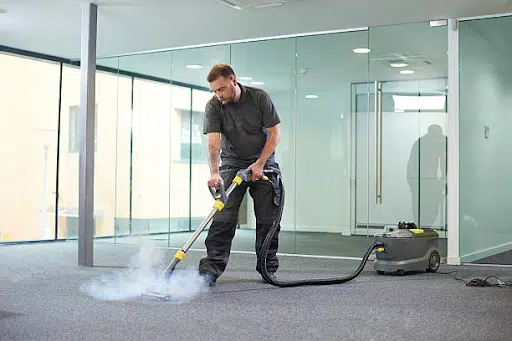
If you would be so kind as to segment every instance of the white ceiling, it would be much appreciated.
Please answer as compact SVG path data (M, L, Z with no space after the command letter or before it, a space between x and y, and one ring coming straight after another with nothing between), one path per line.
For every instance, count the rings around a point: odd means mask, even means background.
M512 12L512 1L506 0L316 0L286 0L282 6L254 8L254 5L274 3L274 0L230 0L240 6L241 10L234 9L216 0L101 0L96 2L99 6L98 19L98 56L105 56L149 50L298 33L426 21L439 18L476 16L507 12ZM0 14L0 45L68 58L78 58L80 54L80 40L81 0L0 0L0 9L6 9L7 13Z

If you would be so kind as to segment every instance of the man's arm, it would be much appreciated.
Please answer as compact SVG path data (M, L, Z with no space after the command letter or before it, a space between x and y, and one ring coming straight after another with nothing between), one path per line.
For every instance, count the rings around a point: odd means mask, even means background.
M264 167L268 159L276 149L280 141L280 123L270 128L266 128L269 135L265 144L262 152L256 163L261 167Z
M213 132L213 133L207 133L208 156L209 163L211 175L219 175L220 152L221 142L220 133Z

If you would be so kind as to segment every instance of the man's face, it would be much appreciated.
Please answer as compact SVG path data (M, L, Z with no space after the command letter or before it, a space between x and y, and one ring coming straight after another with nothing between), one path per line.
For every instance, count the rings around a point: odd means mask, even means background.
M214 81L209 84L210 89L214 92L217 98L224 104L230 103L234 100L236 92L235 93L236 81L236 77L232 76L227 78L221 76Z

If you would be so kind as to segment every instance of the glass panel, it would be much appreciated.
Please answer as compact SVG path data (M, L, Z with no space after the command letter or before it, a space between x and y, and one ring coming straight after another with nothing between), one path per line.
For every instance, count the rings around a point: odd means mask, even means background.
M207 186L207 182L210 173L207 154L206 137L203 133L203 120L206 103L212 95L208 87L207 75L213 65L220 63L229 63L229 45L174 51L172 53L172 71L174 84L182 85L179 93L175 91L178 87L173 87L173 108L174 118L171 139L171 156L172 160L171 169L171 197L170 206L172 219L183 219L180 229L172 229L173 232L181 232L171 234L169 245L174 248L181 248L211 210L213 204L213 200ZM192 249L205 249L204 240L208 231L204 231L193 245Z
M80 94L80 69L72 65L64 65L62 75L62 84L60 130L59 181L59 233L58 237L65 239L78 239L78 197L79 186L78 182L79 176L79 158L78 154L79 148L79 116Z
M126 207L117 212L120 206L117 200L119 196L123 197L127 179L123 179L123 173L118 174L117 170L125 170L127 166L127 149L125 145L129 143L129 123L124 116L130 113L131 99L131 78L116 74L117 69L103 69L99 67L96 73L95 166L94 178L95 182L94 197L95 237L114 237L120 225L118 214L122 217L127 214ZM59 238L76 239L78 234L79 151L80 145L79 127L80 117L80 69L71 65L66 65L63 69L63 81L61 111L60 168L59 183ZM101 240L112 241L108 238ZM124 182L125 186L120 185Z
M296 39L282 39L232 45L231 52L231 64L237 76L238 81L244 86L259 88L267 92L278 112L281 123L281 139L275 154L275 159L280 167L285 188L285 203L279 238L279 252L289 253L294 251L294 195L295 170L294 163L294 136L295 124L294 119L295 61ZM254 202L248 190L240 208L239 223L240 227L237 231L233 242L233 250L254 252L256 221L254 210Z
M152 236L146 238L162 240L162 245L167 245L168 235L171 228L169 208L170 196L170 157L172 126L172 119L171 115L173 92L170 84L171 72L171 53L156 53L136 56L123 57L120 61L120 68L142 76L134 77L133 86L132 129L131 170L131 235ZM130 241L140 240L139 237Z
M371 51L369 55L370 67L371 90L369 112L364 102L359 101L361 109L359 115L369 115L368 126L359 131L358 140L367 140L369 144L369 172L368 231L369 235L379 232L386 226L397 226L399 221L413 222L422 227L435 227L440 233L442 238L446 237L446 159L447 141L446 134L447 88L447 38L446 27L430 27L429 23L419 23L371 28L369 38ZM374 85L373 81L377 81L381 89L381 103L382 127L380 132L375 131ZM440 244L442 256L446 256L446 242L442 240ZM364 200L357 198L357 207L365 206ZM381 202L375 199L380 190ZM380 161L381 171L376 168ZM365 217L366 210L360 215Z
M512 74L508 49L511 45L509 32L512 28L512 17L465 21L460 23L459 37L460 41L459 58L460 123L459 127L460 163L460 254L462 262L470 262L512 265L512 237L510 199L512 195L512 187L509 176L512 163L510 148L512 144L512 117L510 113L510 88L512 84Z
M368 48L368 31L354 32L306 37L297 39L297 90L296 159L295 167L297 176L295 188L296 252L302 254L354 257L361 256L366 251L365 238L360 236L354 236L354 190L366 187L367 179L364 175L368 169L366 148L356 144L356 135L354 130L358 123L355 113L356 107L351 94L358 82L368 83L368 55L364 53L353 53L355 48ZM360 167L360 174L356 172L355 164L356 156ZM358 196L364 200L368 199L366 193L361 191ZM360 97L361 101L366 102L365 88ZM319 53L319 51L331 51L328 53ZM361 177L355 179L356 173ZM356 146L359 153L355 154Z
M3 164L0 168L0 192L2 224L0 226L0 242L55 239L56 167L60 66L56 63L0 53L0 91L3 95L0 104L0 134L2 141L0 148Z
M128 166L128 159L129 131L128 119L131 106L131 78L110 72L98 71L96 75L96 143L94 180L95 184L94 194L95 198L94 204L96 227L95 237L113 237L116 233L116 208L122 208L121 204L123 200L116 201L117 198L123 198L125 203L124 211L118 214L126 213L126 178L122 178Z

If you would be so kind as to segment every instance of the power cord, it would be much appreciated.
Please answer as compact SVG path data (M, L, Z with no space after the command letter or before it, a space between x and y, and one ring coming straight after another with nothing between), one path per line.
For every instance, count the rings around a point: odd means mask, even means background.
M493 276L489 276L484 279L478 278L474 278L468 281L465 280L454 275L454 279L465 283L467 285L465 286L474 287L512 287L512 281L506 281L502 280L497 277L492 275ZM452 271L450 272L438 272L436 273L443 274L456 274L459 272L457 271ZM495 279L495 283L490 281L490 279Z

